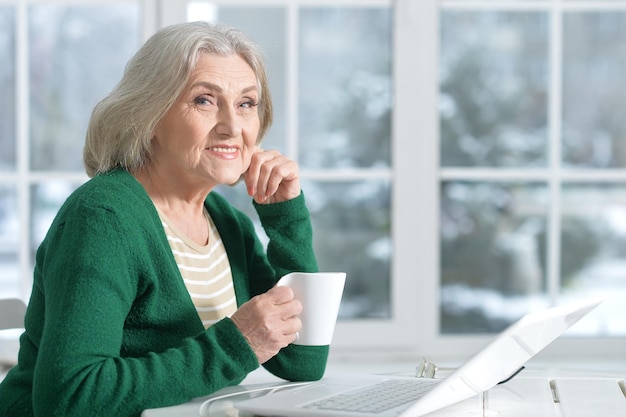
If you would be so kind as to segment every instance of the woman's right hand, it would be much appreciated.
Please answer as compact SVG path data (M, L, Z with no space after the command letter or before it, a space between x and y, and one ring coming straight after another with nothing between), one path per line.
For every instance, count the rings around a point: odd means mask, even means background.
M267 292L254 297L249 301L240 306L238 310L232 315L231 319L246 339L257 357L259 363L262 364L277 354L279 350L295 341L297 333L301 327L299 316L302 310L301 303L295 299L292 289L282 287L274 287Z

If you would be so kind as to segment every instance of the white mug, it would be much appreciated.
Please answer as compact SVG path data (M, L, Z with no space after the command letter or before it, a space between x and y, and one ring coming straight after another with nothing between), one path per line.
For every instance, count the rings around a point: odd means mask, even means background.
M325 272L309 273L293 272L284 276L278 281L277 286L287 286L293 290L295 298L301 302L303 310L300 316L302 327L294 344L301 345L315 346L330 345L332 340L344 287L346 276L345 272Z

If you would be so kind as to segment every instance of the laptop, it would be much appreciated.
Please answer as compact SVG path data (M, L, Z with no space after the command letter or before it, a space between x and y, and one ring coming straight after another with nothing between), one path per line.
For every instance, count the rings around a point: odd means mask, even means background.
M302 417L419 417L467 399L486 391L515 374L530 359L603 301L603 298L591 298L527 314L496 337L492 342L444 379L405 377L382 375L342 375L333 376L302 386L278 391L262 396L234 403L235 407L242 411L261 416ZM376 404L368 404L374 399Z

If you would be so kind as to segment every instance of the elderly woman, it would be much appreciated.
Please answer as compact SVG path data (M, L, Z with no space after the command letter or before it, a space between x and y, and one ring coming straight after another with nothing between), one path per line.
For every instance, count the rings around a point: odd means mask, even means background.
M241 32L224 26L198 22L170 26L153 35L131 60L118 87L94 108L87 134L83 160L90 179L65 201L37 253L33 287L20 346L19 361L0 386L0 416L137 416L144 409L178 404L239 382L260 364L282 379L313 380L323 377L329 346L293 346L300 323L301 306L287 287L273 287L281 276L292 271L317 271L309 215L301 192L297 164L276 151L264 151L258 146L272 119L272 104L260 52ZM266 254L249 219L212 190L219 184L233 184L243 179L269 240Z

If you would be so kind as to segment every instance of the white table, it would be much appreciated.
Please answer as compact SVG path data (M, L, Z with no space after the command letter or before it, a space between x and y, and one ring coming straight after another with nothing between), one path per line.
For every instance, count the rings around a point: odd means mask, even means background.
M527 369L505 384L496 386L484 394L482 399L477 396L430 414L429 417L489 417L493 416L504 417L626 417L626 387L624 381L626 373L616 372L563 371L555 370ZM244 391L279 385L280 381L272 380L266 383L259 382L233 387L223 389L211 396L200 398L181 405L144 411L141 417L196 417L200 416L223 417L247 417L251 415L239 412L234 406L235 401L250 397ZM236 393L242 394L220 400L210 400L221 395ZM440 372L439 377L445 377L445 372Z

